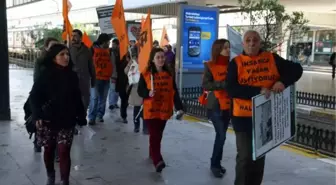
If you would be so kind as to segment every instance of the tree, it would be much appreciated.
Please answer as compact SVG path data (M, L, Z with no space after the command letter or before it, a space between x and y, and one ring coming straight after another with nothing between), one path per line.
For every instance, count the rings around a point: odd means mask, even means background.
M308 20L304 16L303 12L298 12L286 13L285 7L278 2L278 0L238 0L241 9L245 19L250 19L250 29L253 29L259 32L263 42L263 49L270 51L272 51L280 45L289 40L293 38L299 37L305 34L309 31L309 27L307 26Z

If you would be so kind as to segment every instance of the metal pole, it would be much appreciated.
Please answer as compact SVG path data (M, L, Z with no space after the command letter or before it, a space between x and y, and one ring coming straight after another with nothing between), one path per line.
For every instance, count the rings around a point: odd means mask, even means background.
M1 88L0 93L0 120L9 120L11 119L10 108L10 103L9 82L9 64L8 51L7 28L6 1L4 0L0 0L0 22L2 26L0 30L0 84Z
M182 97L182 83L183 67L183 46L181 46L180 51L180 60L179 65L180 63L179 70L179 92L181 99Z

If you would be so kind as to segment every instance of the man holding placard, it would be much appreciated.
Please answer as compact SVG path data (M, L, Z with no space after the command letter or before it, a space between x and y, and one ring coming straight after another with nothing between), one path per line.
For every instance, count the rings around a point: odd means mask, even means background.
M261 38L258 32L250 30L244 34L243 41L243 53L234 58L230 63L228 68L227 83L227 90L232 100L232 122L236 137L237 154L236 163L236 170L235 185L259 185L262 183L265 161L265 156L253 161L252 156L252 97L260 94L264 94L266 98L270 97L271 91L277 93L281 92L287 87L299 80L302 75L303 70L300 64L289 61L284 59L278 55L270 52L262 51L261 48Z

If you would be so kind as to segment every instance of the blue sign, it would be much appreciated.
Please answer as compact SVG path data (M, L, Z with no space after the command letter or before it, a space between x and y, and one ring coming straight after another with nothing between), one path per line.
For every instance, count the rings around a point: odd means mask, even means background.
M180 26L181 30L180 35L180 42L183 47L182 57L183 61L183 70L190 71L202 71L204 67L203 62L205 61L209 61L211 57L211 50L213 42L218 38L218 26L219 12L218 8L213 8L193 6L181 5L181 19Z

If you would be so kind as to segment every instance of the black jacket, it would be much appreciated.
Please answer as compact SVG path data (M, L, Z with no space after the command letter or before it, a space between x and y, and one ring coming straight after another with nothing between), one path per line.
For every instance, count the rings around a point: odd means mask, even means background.
M42 120L51 121L46 125L53 129L71 128L75 126L78 120L85 120L86 116L86 112L82 103L81 96L77 74L71 70L71 67L66 67L66 68L53 64L45 69L34 84L30 93L29 103L32 112L32 116L33 120ZM46 105L47 102L50 102L47 107L42 111L42 107Z
M233 98L246 99L250 99L255 96L260 94L261 90L261 87L256 87L241 85L238 82L237 65L234 59L229 63L227 78L227 91L230 97ZM293 84L301 78L303 71L303 69L300 63L296 63L284 59L277 54L273 54L274 60L280 76L279 82L280 81L287 87ZM240 132L252 132L252 118L232 117L232 121L235 131Z

